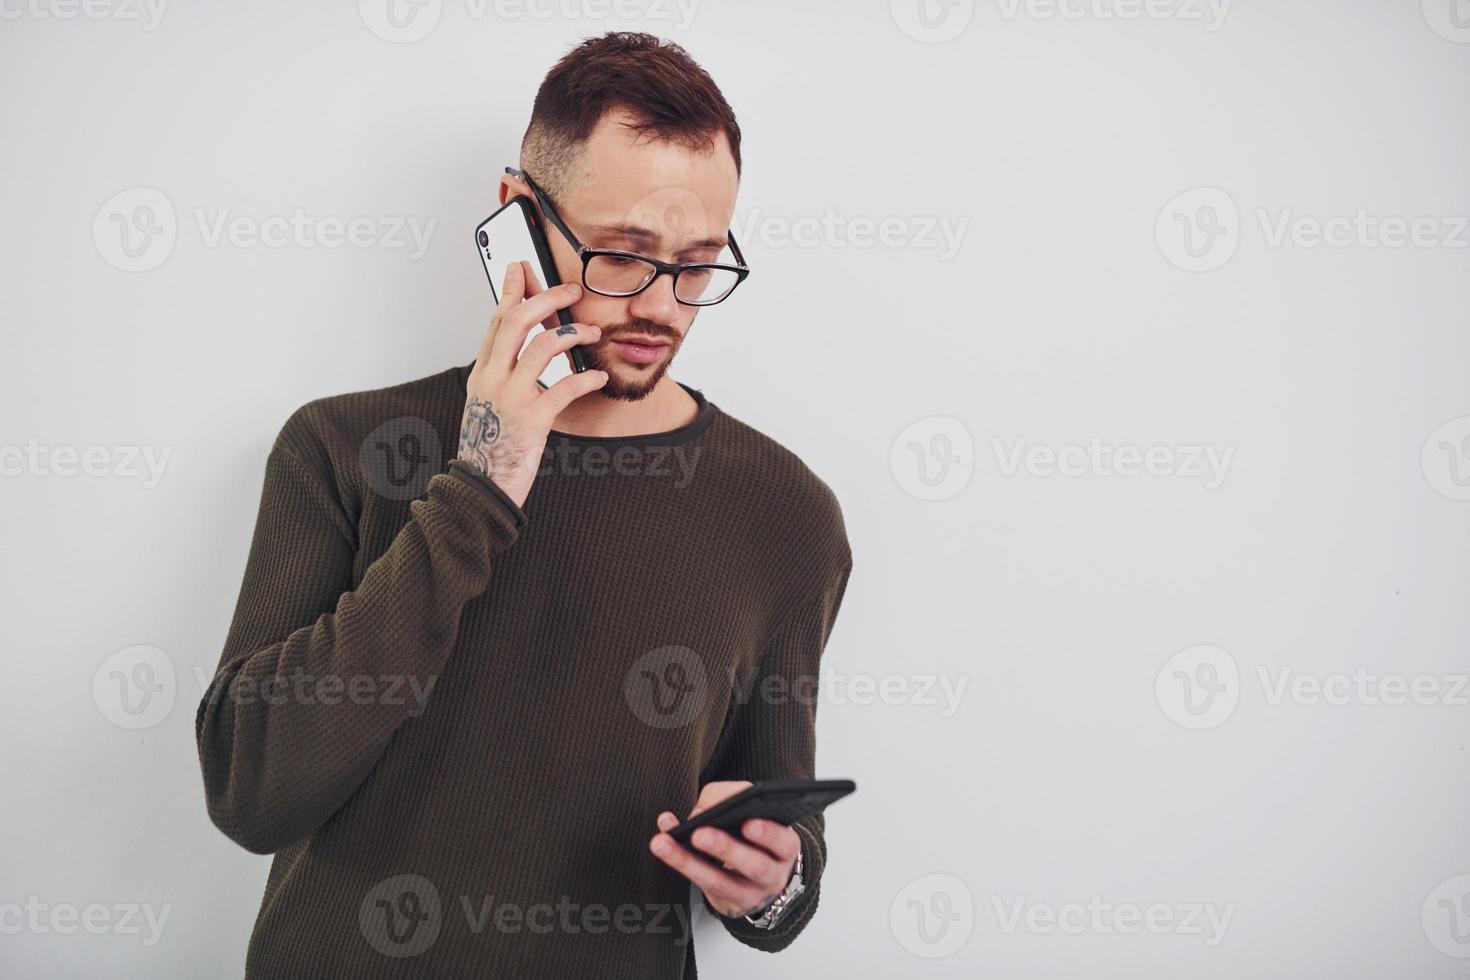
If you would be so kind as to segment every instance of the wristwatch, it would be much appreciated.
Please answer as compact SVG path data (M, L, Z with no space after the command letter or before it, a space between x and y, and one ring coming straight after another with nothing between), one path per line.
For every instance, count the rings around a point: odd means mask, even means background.
M790 910L793 903L805 890L802 874L803 867L801 850L799 850L792 876L784 891L769 903L744 916L747 921L760 929L772 929Z

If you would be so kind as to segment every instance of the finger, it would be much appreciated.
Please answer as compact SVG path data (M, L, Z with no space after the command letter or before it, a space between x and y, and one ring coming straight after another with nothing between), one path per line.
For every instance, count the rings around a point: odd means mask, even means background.
M705 784L690 815L692 816L743 791L751 786L751 781L718 781Z
M666 832L670 830L680 822L675 814L670 811L663 811L656 819L656 823L660 830Z
M545 291L536 272L529 262L520 263L525 266L526 296L530 297ZM552 315L541 322L546 329L554 329L560 325L559 317Z
M694 847L724 862L727 866L763 888L779 891L784 885L784 881L777 881L783 877L786 867L784 862L778 862L766 851L742 841L727 832L711 827L703 827L696 831L691 840Z
M540 331L520 353L512 377L518 377L531 384L545 372L553 357L563 353L580 344L595 342L602 334L599 326L574 323L548 331Z
M716 867L680 846L666 834L661 833L652 839L650 848L664 863L678 871L703 891L712 902L730 907L753 908L765 902L765 893L743 878Z
M582 289L577 284L567 284L550 289L525 299L502 315L491 346L490 361L506 369L513 369L529 332L549 317L555 322L555 311L569 306L579 298Z
M492 314L491 322L484 338L477 357L477 365L483 365L491 359L497 332L507 313L522 301L525 284L522 263L513 261L508 267L500 291L500 301Z
M742 836L748 841L766 851L783 862L794 860L801 847L801 841L798 834L792 827L769 820L757 818L746 820L741 829Z
M608 381L608 373L598 370L588 370L569 375L547 389L543 395L547 408L555 414L559 413L575 400L603 387ZM660 829L666 830L678 824L678 819L672 813L668 814L671 821L668 827L662 826L662 817L660 817Z

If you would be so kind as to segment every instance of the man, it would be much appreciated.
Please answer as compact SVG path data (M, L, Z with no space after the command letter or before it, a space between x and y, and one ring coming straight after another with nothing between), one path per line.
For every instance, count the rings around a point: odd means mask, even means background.
M643 34L611 34L582 43L551 70L538 92L517 171L501 178L500 195L535 199L564 285L544 289L526 263L513 264L476 361L414 382L312 401L287 420L272 449L245 578L217 674L199 708L196 729L210 818L249 851L275 854L247 957L247 977L694 977L689 883L737 940L769 952L787 947L812 916L826 856L822 821L749 821L735 834L702 829L685 849L663 831L757 780L814 777L814 681L852 566L837 500L796 457L669 375L698 310L744 278L729 228L740 172L740 128L717 86L680 48ZM592 366L545 388L536 379L576 344ZM772 332L726 322L760 344L778 344Z

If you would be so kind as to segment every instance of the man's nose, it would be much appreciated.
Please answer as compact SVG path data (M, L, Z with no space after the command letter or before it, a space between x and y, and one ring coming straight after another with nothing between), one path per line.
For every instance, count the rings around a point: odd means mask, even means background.
M673 324L679 315L679 305L674 294L674 277L670 275L660 275L645 290L633 297L629 307L630 314L635 318L648 320L662 324Z

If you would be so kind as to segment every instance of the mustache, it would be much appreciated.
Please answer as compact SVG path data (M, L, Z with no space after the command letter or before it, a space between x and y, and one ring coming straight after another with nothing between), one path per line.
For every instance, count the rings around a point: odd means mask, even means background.
M683 338L673 327L645 319L637 319L621 323L604 325L601 331L601 341L614 340L626 335L644 335L666 340L672 345L677 345Z

